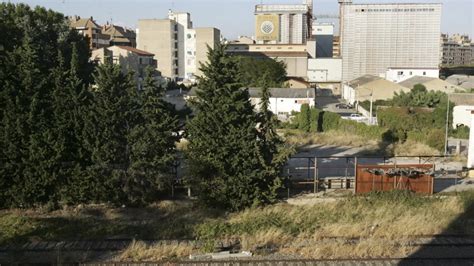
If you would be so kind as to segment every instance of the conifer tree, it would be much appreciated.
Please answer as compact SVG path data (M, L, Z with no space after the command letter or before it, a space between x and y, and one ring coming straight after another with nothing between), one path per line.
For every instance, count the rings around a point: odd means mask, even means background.
M197 91L197 97L194 103L196 115L187 125L187 131L189 142L187 158L190 166L190 172L194 186L198 190L197 194L206 204L232 209L240 209L265 202L262 198L269 191L261 185L266 165L262 165L262 150L257 129L257 122L258 118L249 99L248 90L241 89L241 85L238 81L239 71L236 59L225 54L225 45L218 45L213 49L208 50L208 62L200 67L204 75L201 79Z
M130 152L130 147L128 146L127 137L132 127L132 120L137 118L130 115L136 109L131 104L130 94L133 90L137 90L131 75L123 75L119 65L105 64L98 67L95 76L96 87L93 93L93 101L89 116L86 122L86 146L91 152L91 164L88 175L92 178L92 185L89 189L89 200L100 201L108 201L120 203L126 201L126 195L123 190L126 183Z
M127 192L129 196L129 201L133 203L143 203L152 200L156 193L163 190L171 181L170 175L171 169L176 159L175 143L177 140L178 124L178 120L166 102L162 99L163 95L163 89L157 85L156 81L153 75L154 70L150 67L145 69L145 76L143 84L143 90L140 95L140 122L136 124L130 133L129 140L131 148L129 173L130 177L127 186Z

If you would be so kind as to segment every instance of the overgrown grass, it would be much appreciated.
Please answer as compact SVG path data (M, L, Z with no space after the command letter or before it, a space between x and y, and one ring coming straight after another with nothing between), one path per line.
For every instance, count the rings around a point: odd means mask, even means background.
M203 209L191 202L163 202L143 209L123 208L109 208L105 206L91 206L51 212L5 210L0 213L0 243L5 244L13 241L38 240L58 240L120 238L133 238L138 240L116 258L125 261L166 260L188 256L189 254L212 251L219 242L233 243L243 249L258 253L263 248L269 248L283 254L291 254L311 258L357 258L387 256L403 256L414 251L410 246L398 246L397 241L408 239L416 235L447 234L474 234L474 192L466 192L441 196L423 197L404 192L395 191L388 193L372 193L365 196L351 196L335 201L331 201L310 205L293 205L282 203L260 208L254 208L234 213L223 213L215 210ZM176 244L146 245L139 239L195 239L200 243L199 250L189 242ZM349 243L340 238L362 238L358 243Z
M284 134L286 142L290 144L294 145L298 147L315 144L326 145L348 146L355 147L365 147L369 148L377 146L378 142L376 139L369 139L366 137L343 131L335 130L331 130L327 132L315 133L316 132L307 133L297 130L284 130Z

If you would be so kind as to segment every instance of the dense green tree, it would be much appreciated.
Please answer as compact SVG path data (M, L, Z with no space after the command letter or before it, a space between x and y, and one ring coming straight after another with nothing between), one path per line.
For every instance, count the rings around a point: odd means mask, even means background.
M308 104L302 104L300 110L300 112L298 116L298 128L306 132L309 132L311 127L311 116L310 109Z
M124 75L118 65L106 64L98 67L95 76L95 89L93 93L93 105L90 115L86 124L87 135L86 139L87 147L91 152L91 158L92 164L89 168L89 174L94 178L90 188L90 200L100 201L123 202L127 202L127 194L122 190L126 187L128 180L127 171L130 165L130 147L128 144L127 137L136 121L141 118L137 115L139 106L132 99L137 88L133 81L132 74Z
M265 86L274 87L282 87L287 75L285 63L269 58L239 57L238 58L239 64L239 69L240 77L239 81L241 82L243 86L250 87L261 87Z
M264 188L261 184L267 172L262 161L265 157L262 152L262 146L257 129L257 123L258 117L249 99L248 91L242 88L238 78L239 67L235 59L225 54L225 45L219 45L214 49L208 51L208 62L201 67L203 74L197 89L197 98L194 103L196 115L187 125L187 132L189 143L187 157L193 184L198 196L207 204L232 209L239 209L269 201L274 196L272 192L274 184L266 183Z
M129 140L131 148L129 174L131 177L127 186L130 201L134 203L141 203L149 201L155 196L158 191L163 191L172 180L170 176L171 169L176 160L175 142L178 140L177 133L179 129L179 122L171 107L162 99L163 95L163 89L157 85L154 77L152 68L145 69L145 76L143 84L143 90L140 96L141 106L140 113L141 119L139 123L135 125L129 135Z

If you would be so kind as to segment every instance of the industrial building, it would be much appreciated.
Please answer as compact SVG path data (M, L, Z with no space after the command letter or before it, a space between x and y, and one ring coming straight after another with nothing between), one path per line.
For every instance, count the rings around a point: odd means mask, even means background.
M310 108L316 106L316 88L269 88L270 93L269 104L268 108L275 114L277 115L278 119L284 121L290 118L294 112L300 112L302 104L308 104ZM262 88L247 88L250 96L250 101L256 109L260 108ZM197 96L197 88L192 88L184 98L188 101Z
M199 68L200 64L206 62L207 45L213 48L216 44L220 42L220 30L212 27L198 28L194 28L189 13L177 13L170 10L166 19L142 19L138 21L137 38L137 48L153 53L158 63L157 69L161 72L163 76L175 80L191 82L196 82L196 77L201 75Z
M313 25L312 34L315 39L316 43L316 58L329 58L333 57L333 53L334 31L334 24L330 23L322 23L318 22L318 23L314 22Z
M425 3L416 4L412 3L355 4L350 0L340 0L340 32L341 54L343 62L342 81L347 82L363 75L368 74L378 76L385 73L388 68L404 68L429 69L438 68L440 53L440 44L441 4Z
M307 78L308 58L314 57L316 52L316 47L313 41L309 41L305 44L256 44L234 43L228 44L226 52L230 53L234 55L249 56L257 58L272 58L285 63L287 72L287 76L292 77Z
M261 4L255 6L255 31L257 44L305 44L307 39L311 37L312 29L312 13L313 7L312 0L304 0L302 4L277 4L273 5Z

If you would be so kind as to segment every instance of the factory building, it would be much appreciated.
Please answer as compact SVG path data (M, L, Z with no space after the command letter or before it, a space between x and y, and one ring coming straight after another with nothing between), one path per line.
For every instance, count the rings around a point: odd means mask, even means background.
M202 75L199 69L200 63L206 62L207 44L212 48L220 41L220 30L212 27L197 28L193 28L193 24L189 13L181 12L172 12L170 9L167 19L142 19L138 21L137 38L137 48L155 54L155 58L158 62L157 70L161 72L162 76L181 81L192 82L196 82L196 77Z
M334 31L334 24L330 23L323 23L317 22L319 23L313 22L312 34L315 39L316 43L316 58L329 58L333 57L333 53Z
M304 0L302 4L281 4L269 5L263 4L255 6L255 26L256 40L258 44L305 44L308 38L310 38L312 31L312 13L313 7L312 0Z
M408 3L392 4L353 4L351 0L340 0L340 37L342 62L342 81L346 82L367 74L378 76L385 73L388 68L421 69L429 69L438 68L440 53L440 38L441 4L422 3L418 4Z

